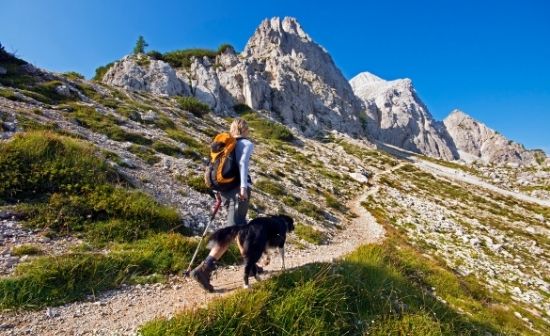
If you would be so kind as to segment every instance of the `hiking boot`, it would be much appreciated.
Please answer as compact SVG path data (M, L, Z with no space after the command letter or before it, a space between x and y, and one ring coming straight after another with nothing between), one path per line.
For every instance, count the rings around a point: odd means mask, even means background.
M210 278L211 274L214 269L214 265L209 266L207 263L203 262L196 267L196 268L191 271L190 275L199 283L201 287L209 292L213 292L214 289L210 282Z

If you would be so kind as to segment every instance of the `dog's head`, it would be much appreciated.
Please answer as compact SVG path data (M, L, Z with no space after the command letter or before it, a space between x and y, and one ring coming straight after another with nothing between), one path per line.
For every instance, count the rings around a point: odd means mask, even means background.
M275 218L284 223L285 223L287 233L288 232L292 232L294 229L294 221L290 216L284 215L274 215L276 216L272 216L272 218Z

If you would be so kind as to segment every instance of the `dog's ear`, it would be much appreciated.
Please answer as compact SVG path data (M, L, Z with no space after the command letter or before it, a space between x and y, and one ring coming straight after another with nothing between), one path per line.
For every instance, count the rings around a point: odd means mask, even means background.
M294 229L294 220L290 216L284 215L280 215L281 218L285 221L287 228L287 232L292 232Z

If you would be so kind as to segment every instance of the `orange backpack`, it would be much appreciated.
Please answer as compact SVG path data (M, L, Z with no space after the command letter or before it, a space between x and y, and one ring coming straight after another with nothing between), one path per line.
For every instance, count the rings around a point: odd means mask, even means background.
M240 178L238 165L235 152L236 145L238 140L229 133L220 133L214 137L210 147L210 161L205 172L205 182L208 187L216 191L227 191L237 187L240 183Z

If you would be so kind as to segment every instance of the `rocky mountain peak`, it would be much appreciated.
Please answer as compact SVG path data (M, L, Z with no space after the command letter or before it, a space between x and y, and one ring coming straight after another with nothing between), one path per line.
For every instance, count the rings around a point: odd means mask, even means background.
M529 165L536 162L537 155L542 155L533 151L528 150L522 145L510 140L484 124L476 120L461 110L454 109L444 121L445 126L453 140L458 150L461 159L467 162L478 161L487 164L494 164Z
M407 78L388 81L368 72L363 72L351 79L350 83L356 95L365 101L366 105L372 107L367 112L369 118L368 125L369 134L377 140L419 153L448 160L458 158L458 154L452 140L441 123L434 120L425 104L419 98L411 80Z
M260 57L268 55L275 51L278 55L291 54L293 49L303 43L312 43L312 39L305 33L295 18L289 17L282 19L278 17L264 20L258 27L255 32L249 40L243 52L246 57Z

